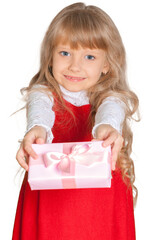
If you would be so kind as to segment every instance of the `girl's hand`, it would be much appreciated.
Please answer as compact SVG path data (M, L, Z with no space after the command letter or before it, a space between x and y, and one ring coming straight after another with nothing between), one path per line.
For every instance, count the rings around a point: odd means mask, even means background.
M100 140L104 141L102 145L104 146L102 147L106 147L110 145L111 145L112 153L112 170L115 170L116 163L118 156L119 153L122 148L124 139L123 138L116 129L114 129L111 125L107 124L101 124L96 130L96 139L91 140L93 141L97 140L101 141Z
M32 143L41 144L45 143L47 134L45 129L43 127L39 126L35 126L25 135L23 140L18 151L16 155L16 158L18 162L21 166L22 167L27 171L28 171L28 166L29 156L30 156L35 159L37 158L37 155L32 148Z

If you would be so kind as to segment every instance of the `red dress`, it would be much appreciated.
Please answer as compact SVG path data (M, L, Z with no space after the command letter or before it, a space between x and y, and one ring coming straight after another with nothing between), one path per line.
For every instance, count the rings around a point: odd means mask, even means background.
M132 191L123 181L120 171L117 170L112 173L112 179L111 188L77 189L51 190L39 190L31 191L27 179L27 172L25 175L19 197L14 227L12 240L135 240L135 230L133 204ZM77 107L69 103L66 103L75 114L75 121L71 120L71 115L67 112L56 112L56 117L54 126L52 130L54 135L54 142L90 141L92 139L91 132L88 122L88 118L90 111L90 105L86 105L79 107Z

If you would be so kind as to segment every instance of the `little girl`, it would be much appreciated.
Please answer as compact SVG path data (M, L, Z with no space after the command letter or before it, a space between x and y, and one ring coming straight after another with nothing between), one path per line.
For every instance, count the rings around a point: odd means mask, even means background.
M27 88L23 89L26 93L27 107L27 131L19 149L16 157L20 165L27 171L22 186L19 197L13 233L13 240L96 240L100 239L107 240L135 240L135 231L133 207L133 197L132 190L136 190L133 184L135 179L133 162L130 157L132 146L132 134L128 122L136 111L138 107L138 98L129 88L126 82L125 72L126 64L124 47L121 38L117 29L110 17L102 10L94 6L87 6L82 3L77 3L64 8L52 21L44 38L41 50L41 55L40 70L33 78ZM35 160L37 156L32 147L32 143L92 141L93 140L104 140L103 146L105 147L111 144L112 148L112 179L111 188L102 188L51 190L31 191L27 181L28 173L28 158L30 154Z

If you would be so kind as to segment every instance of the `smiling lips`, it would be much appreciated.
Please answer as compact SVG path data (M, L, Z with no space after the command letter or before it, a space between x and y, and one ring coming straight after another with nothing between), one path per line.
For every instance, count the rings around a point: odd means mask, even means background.
M70 76L68 75L64 75L64 77L68 80L73 82L77 82L85 80L87 78L77 77Z

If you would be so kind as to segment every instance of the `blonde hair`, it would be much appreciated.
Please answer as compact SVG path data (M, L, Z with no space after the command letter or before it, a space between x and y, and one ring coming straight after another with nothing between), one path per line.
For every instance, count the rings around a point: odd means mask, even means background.
M57 82L51 74L51 66L54 47L61 42L62 43L69 43L72 49L76 49L80 46L84 48L88 48L95 49L93 48L103 49L106 53L107 59L109 66L109 70L106 74L102 74L96 84L88 90L88 94L92 108L91 115L91 121L93 127L96 112L99 106L106 97L111 96L117 97L125 103L126 107L126 111L122 134L124 139L124 144L118 158L117 164L121 171L124 179L129 178L131 185L135 191L134 201L137 197L137 190L134 186L135 175L134 172L134 165L130 156L132 149L132 139L133 135L129 125L129 120L131 120L133 115L138 110L138 99L135 93L131 91L126 81L126 56L124 47L118 30L109 16L101 9L95 6L87 6L83 3L75 3L65 8L57 14L49 26L42 43L41 50L40 68L37 74L32 79L28 87L23 89L28 94L32 91L32 87L36 84L40 84L48 87L43 89L43 91L51 91L56 93L62 104L66 108L61 96L60 88Z

